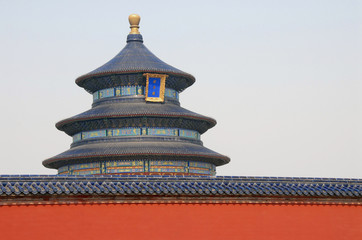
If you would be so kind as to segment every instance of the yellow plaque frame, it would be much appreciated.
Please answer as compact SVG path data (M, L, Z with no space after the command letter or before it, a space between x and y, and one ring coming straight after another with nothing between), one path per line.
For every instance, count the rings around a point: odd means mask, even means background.
M164 102L165 87L166 79L169 76L165 74L158 74L146 73L142 75L146 77L146 83L145 96L145 100L149 102ZM148 97L149 82L149 78L160 78L160 84L159 97Z

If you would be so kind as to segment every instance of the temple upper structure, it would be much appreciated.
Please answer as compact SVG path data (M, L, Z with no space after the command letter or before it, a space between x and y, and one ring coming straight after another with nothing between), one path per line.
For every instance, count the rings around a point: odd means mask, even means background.
M216 174L215 168L231 161L228 157L217 153L203 146L199 136L217 124L214 119L195 113L181 107L179 100L179 94L195 82L195 78L191 75L167 64L159 59L144 46L142 35L138 32L140 17L134 13L128 18L131 25L131 31L127 38L127 44L115 57L102 66L76 79L77 84L93 95L92 109L59 122L55 126L74 138L70 149L43 162L44 167L58 169L58 174L75 175L120 174L158 175L207 175L211 176Z

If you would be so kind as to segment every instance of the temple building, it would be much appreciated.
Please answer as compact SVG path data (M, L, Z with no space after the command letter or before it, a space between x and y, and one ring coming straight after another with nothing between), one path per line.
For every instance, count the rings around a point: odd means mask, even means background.
M201 135L216 124L216 120L182 108L179 99L180 93L196 81L193 76L161 61L145 47L139 28L140 17L133 13L129 18L131 32L127 35L126 45L113 59L93 71L76 79L76 84L93 95L92 109L56 123L56 127L72 137L73 141L69 149L42 162L45 167L59 170L57 175L0 175L0 221L1 239L197 239L362 239L362 179L216 176L216 167L229 163L230 159L203 146Z
M181 175L215 175L215 167L228 163L231 159L204 147L199 136L217 124L215 120L190 111L180 107L179 94L196 81L194 77L163 62L148 50L143 43L143 36L138 32L140 17L132 14L129 18L131 26L131 31L127 38L127 44L122 51L107 63L91 72L76 79L77 84L93 95L93 102L92 109L70 118L61 121L56 124L57 128L73 137L73 142L69 150L43 162L45 167L58 169L58 174L77 175L110 174L135 174L150 175L154 174Z

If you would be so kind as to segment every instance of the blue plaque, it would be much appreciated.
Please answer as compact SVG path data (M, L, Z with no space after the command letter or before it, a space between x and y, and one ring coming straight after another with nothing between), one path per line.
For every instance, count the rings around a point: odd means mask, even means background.
M169 75L159 74L155 74L145 73L144 76L146 76L146 95L145 100L151 102L162 102L164 101L165 91L165 85L166 79Z
M149 78L148 90L148 94L147 97L154 97L159 98L160 96L160 90L161 82L161 78L156 78L152 77L154 78Z

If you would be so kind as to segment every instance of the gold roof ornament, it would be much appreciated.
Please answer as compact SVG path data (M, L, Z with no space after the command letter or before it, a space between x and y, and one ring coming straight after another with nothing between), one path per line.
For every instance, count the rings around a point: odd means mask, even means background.
M130 34L140 34L139 30L138 32L139 27L140 17L138 14L131 14L128 19L129 19L130 26L131 30Z

